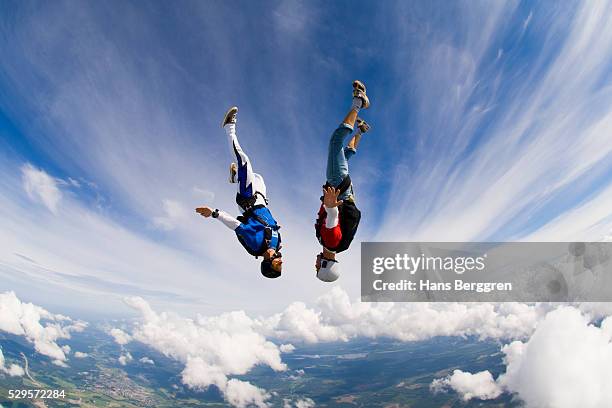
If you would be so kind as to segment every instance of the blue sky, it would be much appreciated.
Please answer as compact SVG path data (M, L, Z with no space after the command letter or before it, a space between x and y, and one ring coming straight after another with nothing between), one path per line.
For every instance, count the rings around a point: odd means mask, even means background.
M611 6L604 2L533 3L529 2L231 2L6 2L0 6L0 172L0 290L15 290L22 299L79 313L123 313L122 297L139 294L160 307L209 313L239 308L258 313L272 312L295 300L309 301L330 288L314 278L313 259L318 250L312 227L324 178L326 140L350 105L351 80L364 80L373 106L361 114L373 126L350 165L359 205L364 215L357 240L599 240L612 233L612 169L612 49ZM193 207L205 204L235 212L233 187L225 181L230 156L219 123L226 108L234 104L240 107L238 130L242 145L266 179L272 210L283 226L286 259L284 279L273 282L259 277L258 266L221 224L195 217ZM338 284L356 296L359 289L359 248L357 244L341 258L345 272Z

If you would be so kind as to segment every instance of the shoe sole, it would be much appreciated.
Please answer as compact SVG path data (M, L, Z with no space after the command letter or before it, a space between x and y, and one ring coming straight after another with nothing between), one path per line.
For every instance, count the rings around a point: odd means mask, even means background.
M364 84L360 81L359 80L355 80L353 83L353 88L356 89L363 91L364 93L366 92L366 88Z
M238 110L238 109L236 106L232 106L234 107L229 108L225 115L221 125L222 129L228 122L229 124L228 119L232 114L237 114Z
M366 121L359 117L356 119L357 127L361 130L362 134L365 133L366 133L370 130L370 126L369 125ZM366 130L364 130L361 128L364 124L366 126Z

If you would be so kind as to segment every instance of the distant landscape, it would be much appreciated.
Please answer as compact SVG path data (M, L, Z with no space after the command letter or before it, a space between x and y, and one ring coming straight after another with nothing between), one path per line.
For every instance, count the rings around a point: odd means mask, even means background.
M428 341L404 343L383 339L375 341L363 339L342 343L297 346L295 352L282 356L289 369L284 372L276 372L267 367L256 367L247 375L237 377L266 389L272 394L269 405L281 407L288 400L310 399L317 406L366 407L506 407L521 406L506 395L491 401L472 400L466 403L454 393L431 393L429 386L434 378L444 377L457 368L472 372L489 369L495 377L504 370L499 344L490 341L480 342L471 338L436 338ZM181 383L182 365L137 342L121 347L102 328L88 328L83 332L74 334L69 342L72 352L68 367L57 366L48 358L36 353L31 345L19 337L2 334L0 343L7 362L23 363L22 353L28 358L30 375L40 386L26 377L0 377L0 402L3 408L36 407L230 407L214 385L205 390L191 390ZM66 398L62 400L12 401L8 399L8 389L35 389L40 388L66 390ZM132 358L124 366L118 361L119 356L128 352ZM77 351L88 354L85 358L77 358L73 355Z

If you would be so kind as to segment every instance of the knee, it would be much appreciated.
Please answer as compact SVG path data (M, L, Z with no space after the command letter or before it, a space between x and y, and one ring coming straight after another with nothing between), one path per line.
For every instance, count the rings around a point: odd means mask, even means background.
M337 130L346 133L350 133L352 132L354 128L350 125L346 123L342 122L339 126Z
M348 135L352 133L352 127L349 125L342 123L333 133L331 138L331 142L343 142L343 141Z

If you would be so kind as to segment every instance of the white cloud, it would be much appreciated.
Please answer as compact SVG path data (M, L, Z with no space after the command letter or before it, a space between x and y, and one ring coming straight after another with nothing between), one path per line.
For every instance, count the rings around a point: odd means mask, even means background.
M285 398L283 401L283 408L311 408L315 407L315 403L312 399L308 398L299 399L295 401L293 401L289 398Z
M20 366L16 364L12 364L6 368L5 363L5 359L2 351L0 348L0 372L2 372L10 376L23 376L25 373L24 369Z
M77 351L74 353L74 357L80 359L85 358L89 356L88 353Z
M266 335L281 339L301 341L312 343L334 341L345 341L357 337L374 337L383 336L405 341L423 340L436 336L461 336L474 335L482 339L489 338L512 339L529 337L538 321L550 308L545 305L530 305L518 303L473 303L469 304L457 303L363 303L359 300L351 302L347 293L337 286L317 300L315 307L307 307L304 303L298 302L292 303L282 312L267 318L258 320L259 330Z
M145 364L149 364L153 365L155 364L153 360L147 357L143 357L139 359L139 362Z
M58 207L63 195L57 186L57 181L43 170L34 167L28 163L21 167L23 186L31 199L36 200L40 200L52 213L56 214Z
M208 190L200 187L194 186L192 190L193 195L199 199L204 201L204 203L203 204L212 202L215 198L215 196L214 192Z
M0 330L19 336L23 336L29 341L33 343L36 351L53 359L58 363L63 363L66 359L66 354L70 348L58 346L57 341L61 339L69 339L71 332L80 332L86 327L86 323L81 321L73 321L65 316L53 314L38 306L28 303L21 302L13 292L0 293Z
M612 406L612 378L609 374L609 369L612 365L612 317L605 318L600 327L589 324L589 319L574 307L561 307L547 315L527 342L513 342L503 348L507 365L506 372L497 379L498 383L509 391L517 393L530 407L548 406L554 408L566 408L579 406L584 408Z
M603 320L600 327L590 324L590 318L575 307L564 306L550 312L538 325L531 337L525 342L515 341L503 347L502 351L505 355L506 371L494 381L489 371L472 374L457 370L447 378L434 380L431 386L433 391L452 388L466 400L473 398L495 398L502 390L509 393L514 393L530 407L570 408L578 406L588 408L612 406L612 385L609 369L612 363L612 316Z
M295 346L294 346L291 344L281 344L279 347L280 351L283 353L291 353L295 350Z
M52 363L53 364L60 367L65 368L69 367L68 366L64 361L60 360L53 360Z
M112 328L109 333L114 339L116 343L120 345L124 345L128 343L132 340L130 335L123 331L123 330L116 328Z
M430 386L431 390L435 393L445 391L451 389L457 392L465 402L473 398L485 400L494 399L501 395L502 391L498 384L494 380L489 370L473 374L459 370L454 370L453 374L441 379L435 379Z
M131 362L133 359L132 355L128 352L127 352L124 354L120 355L119 359L118 357L118 362L123 366L127 365L127 363Z
M309 398L299 399L295 404L296 408L311 408L315 407L315 404L313 400Z
M153 222L156 227L165 230L172 230L176 227L178 223L186 219L188 215L191 215L180 202L173 200L168 199L164 199L162 202L164 212L163 216L154 217Z
M247 382L234 379L230 379L227 383L224 393L225 393L225 397L229 403L236 407L241 408L254 405L258 407L268 407L266 400L270 398L270 395L263 390Z
M279 348L255 330L256 323L243 312L232 312L213 317L199 317L195 320L184 318L172 313L156 313L141 297L126 298L126 303L141 314L142 321L136 324L131 335L132 339L143 343L168 356L184 363L185 367L182 373L182 382L190 387L197 389L215 385L220 389L229 403L239 407L249 404L264 406L269 396L266 392L248 383L234 379L228 379L228 375L238 375L247 373L255 364L266 364L276 371L282 371L287 368L281 361Z

